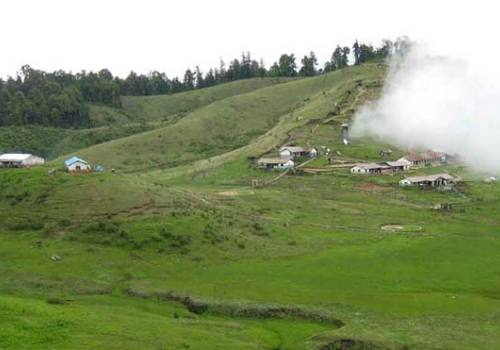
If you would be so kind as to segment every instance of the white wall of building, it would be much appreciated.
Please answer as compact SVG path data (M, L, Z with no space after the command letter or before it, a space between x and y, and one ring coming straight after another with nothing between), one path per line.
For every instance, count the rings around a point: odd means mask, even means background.
M67 167L68 171L72 172L85 171L90 171L91 169L90 165L82 162L77 161L77 162L72 163L71 165Z

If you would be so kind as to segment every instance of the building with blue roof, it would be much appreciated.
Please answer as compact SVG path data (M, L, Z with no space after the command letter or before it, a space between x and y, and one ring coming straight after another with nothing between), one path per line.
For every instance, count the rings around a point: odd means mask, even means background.
M89 163L86 161L78 157L74 156L65 161L65 165L68 172L76 173L77 172L90 172L92 169Z

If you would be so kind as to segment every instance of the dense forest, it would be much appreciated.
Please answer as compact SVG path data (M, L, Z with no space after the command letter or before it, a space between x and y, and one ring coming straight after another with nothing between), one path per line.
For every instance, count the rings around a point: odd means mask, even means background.
M190 90L203 88L241 79L260 77L307 77L334 71L348 66L353 58L352 64L358 65L371 60L383 59L392 53L404 51L409 45L408 38L400 38L394 42L385 39L381 46L377 48L357 41L351 46L337 46L333 52L330 60L324 63L323 67L318 68L318 62L314 51L300 59L300 69L295 54L284 54L267 69L262 61L253 60L249 52L242 54L241 58L230 61L228 66L221 60L219 67L210 69L204 75L197 66L194 70L187 69L181 79L177 77L170 79L163 73L155 71L145 75L132 72L125 78L114 77L109 70L103 69L98 72L82 72L74 74L62 70L50 73L34 69L27 65L23 66L15 77L9 77L6 81L0 80L0 126L11 125L30 125L34 124L67 128L90 126L88 102L117 107L121 105L120 96L142 96L162 94L171 94Z

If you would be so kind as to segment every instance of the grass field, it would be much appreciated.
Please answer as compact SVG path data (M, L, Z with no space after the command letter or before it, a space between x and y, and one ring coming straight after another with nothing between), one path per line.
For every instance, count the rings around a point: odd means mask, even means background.
M347 146L340 141L340 124L351 120L355 108L378 95L385 68L374 64L350 68L333 74L283 83L228 97L191 111L174 124L82 150L77 153L118 170L114 172L72 176L60 170L49 177L47 170L60 167L59 159L42 168L0 170L0 349L393 349L498 349L500 344L500 184L480 181L485 176L457 163L413 170L408 174L449 172L464 179L458 190L447 192L398 187L398 182L404 175L352 176L347 168L329 168L324 153L309 165L329 170L315 175L293 170L272 184L253 188L251 180L268 181L278 173L255 169L254 158L274 151L285 142L333 149L337 161L380 161L379 149L392 148L395 159L404 152L380 140L355 139ZM434 209L445 202L454 205L450 211Z

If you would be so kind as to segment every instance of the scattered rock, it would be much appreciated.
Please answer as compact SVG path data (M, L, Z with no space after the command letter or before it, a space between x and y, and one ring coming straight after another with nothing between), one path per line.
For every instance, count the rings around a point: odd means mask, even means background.
M399 225L385 225L380 228L384 231L386 231L393 232L398 231L403 229L403 226Z
M381 230L383 231L390 232L404 232L408 233L413 232L421 232L423 231L423 227L418 225L408 225L392 224L389 224L381 226Z
M498 181L498 177L494 176L490 176L492 177L485 178L484 181L486 183L491 183L496 182Z
M55 254L51 256L51 260L53 261L57 261L61 260L61 257L59 255Z

